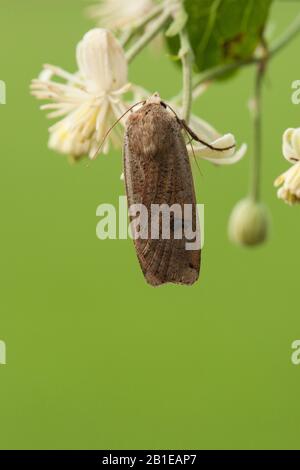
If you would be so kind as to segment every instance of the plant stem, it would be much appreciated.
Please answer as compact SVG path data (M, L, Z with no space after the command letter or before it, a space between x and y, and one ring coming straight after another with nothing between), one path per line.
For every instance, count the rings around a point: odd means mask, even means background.
M259 56L253 56L251 58L220 66L214 68L206 71L200 75L195 79L193 84L194 88L195 88L204 83L214 80L239 69L245 67L255 64L260 64L263 58ZM269 50L268 56L268 60L270 60L274 57L296 37L300 32L300 15L298 15L294 22L290 25L286 31L272 44Z
M260 61L255 58L250 59L236 62L215 67L204 72L194 79L193 86L194 89L207 82L209 82L224 76L229 73L237 70L246 66L254 64Z
M271 58L274 56L290 43L300 32L300 13L293 22L294 23L291 23L287 29L278 39L274 41L270 50L270 54L269 54Z
M126 54L126 58L129 63L152 41L162 29L171 17L170 9L166 9L151 26L145 33L143 36L138 39L132 47L128 50Z
M192 68L193 59L193 55L188 36L187 32L185 29L180 32L181 47L180 54L182 63L183 77L183 88L182 111L182 115L187 124L189 123L191 113L193 97Z
M255 93L254 116L254 152L252 160L251 178L250 185L250 196L254 202L259 202L260 198L261 163L262 151L262 87L267 63L291 41L300 31L300 15L287 30L272 46L270 52L264 47L264 55L258 64L255 83Z
M255 82L254 112L254 151L252 161L251 177L250 186L250 195L251 199L255 202L259 202L260 196L260 187L261 167L262 145L262 86L265 73L266 61L262 61L258 64Z
M162 4L158 4L160 5L155 6L151 11L138 22L136 24L134 28L128 32L128 33L124 38L122 42L122 46L125 48L135 36L142 32L147 25L152 21L162 12L164 8Z

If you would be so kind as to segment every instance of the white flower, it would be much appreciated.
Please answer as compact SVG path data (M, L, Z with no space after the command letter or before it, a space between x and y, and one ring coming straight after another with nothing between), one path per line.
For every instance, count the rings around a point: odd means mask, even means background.
M223 136L216 131L212 126L203 120L193 115L190 122L190 126L194 133L203 141L209 143L213 148L220 149L232 147L230 150L220 151L211 149L204 145L194 142L188 145L188 150L190 155L196 154L195 156L209 161L217 165L228 165L236 163L242 159L246 153L247 149L247 145L243 144L237 151L236 146L236 140L232 134L227 134Z
M300 162L294 164L291 168L280 176L275 180L275 187L281 186L278 191L278 198L284 200L287 204L292 205L297 204L295 203L300 203Z
M300 128L290 128L285 131L285 132L283 136L283 154L286 160L287 160L291 163L299 162L300 158Z
M99 2L88 9L88 15L97 21L100 26L116 31L133 28L143 17L149 13L155 4L152 0L100 0Z
M50 134L49 147L61 153L70 155L76 158L87 155L91 158L94 157L108 130L113 124L128 109L121 96L128 91L130 86L127 81L127 64L122 47L110 32L104 29L93 29L87 33L77 47L77 54L78 72L71 74L55 66L46 65L38 80L33 80L31 87L33 95L39 99L52 101L52 103L44 105L40 109L52 110L48 117L53 118L64 117L49 129ZM122 140L122 134L116 126L110 134L110 139L115 146L121 146ZM109 141L107 138L102 152L107 153L109 149ZM61 83L53 80L54 75L67 82Z
M281 186L278 191L278 198L283 199L288 205L293 205L300 202L300 128L295 129L287 129L283 137L283 153L286 160L294 164L291 168L277 178L274 183L275 187Z

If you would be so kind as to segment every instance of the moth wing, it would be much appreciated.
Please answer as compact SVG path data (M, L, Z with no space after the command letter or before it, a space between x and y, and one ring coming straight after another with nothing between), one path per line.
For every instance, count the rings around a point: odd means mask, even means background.
M156 106L147 113L149 123L145 118L145 110L138 112L127 129L125 137L124 150L124 170L128 203L129 208L133 208L138 214L137 218L131 213L130 217L136 251L143 272L147 282L153 286L157 286L167 283L190 285L194 284L199 277L201 252L199 247L188 251L187 246L192 241L186 238L184 223L188 224L200 240L197 210L192 173L185 143L181 134L181 130L175 118L162 108ZM170 214L170 238L165 238L162 233L163 221L163 215L160 209L164 205L173 209ZM183 220L186 204L191 208L190 215ZM154 238L152 227L159 231ZM139 208L147 209L144 214L139 213ZM166 230L169 221L167 216Z

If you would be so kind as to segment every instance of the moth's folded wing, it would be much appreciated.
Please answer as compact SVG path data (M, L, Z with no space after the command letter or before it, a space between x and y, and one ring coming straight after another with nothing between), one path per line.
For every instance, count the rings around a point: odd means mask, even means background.
M146 216L136 218L131 214L131 224L137 255L143 272L147 282L153 286L169 283L192 285L198 280L200 268L200 248L192 250L187 250L188 243L183 226L184 206L188 203L192 208L190 224L198 234L199 228L193 182L189 159L183 139L179 129L178 134L172 134L170 145L167 152L160 153L159 151L152 155L146 155L136 154L135 149L131 147L131 151L125 140L124 165L126 186L129 208L135 207L136 210L140 204L146 211ZM159 209L166 204L170 209L170 238L162 237L163 216ZM182 233L181 238L176 239L175 234L180 227ZM164 219L168 222L168 218Z

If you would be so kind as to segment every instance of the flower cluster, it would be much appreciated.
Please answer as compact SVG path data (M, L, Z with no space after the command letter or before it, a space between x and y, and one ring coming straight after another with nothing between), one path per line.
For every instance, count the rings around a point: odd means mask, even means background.
M116 149L122 147L123 133L122 125L126 126L126 112L133 104L148 97L152 93L128 82L128 63L124 49L118 39L107 29L97 28L87 32L77 46L76 51L78 70L74 73L70 73L57 66L46 65L38 78L32 81L31 87L32 93L36 98L50 102L41 106L41 110L49 110L48 118L60 118L57 122L49 128L49 147L57 152L71 156L74 161L86 156L93 160L101 148L101 153L108 153L111 142ZM117 0L105 0L92 8L92 13L101 20L102 25L111 28L116 34L119 29L133 28L137 19L140 21L142 15L150 12L149 18L155 17L161 11L175 12L178 7L178 0L166 0L165 4L153 4L152 0L129 0L125 2ZM191 126L200 139L207 142L217 149L232 147L232 149L224 152L209 149L205 146L196 144L192 147L188 145L189 152L217 164L229 164L237 162L244 156L246 149L244 144L239 151L235 151L235 140L232 134L221 135L207 123L195 116L191 116ZM121 120L119 126L113 126L117 120ZM131 92L131 100L128 99L128 92Z
M46 64L38 79L33 80L31 87L33 95L39 99L50 100L50 104L43 105L41 109L50 111L49 118L63 118L48 130L50 134L49 147L61 153L77 158L87 155L92 159L96 154L99 146L108 130L113 124L127 109L127 105L123 98L126 92L130 90L131 86L128 82L128 68L123 49L112 33L104 29L93 29L87 33L79 43L76 51L78 70L75 74L71 74L58 67ZM115 128L110 135L110 139L116 147L120 146L122 139L121 129ZM109 149L109 140L107 140L103 148L103 152L107 153ZM55 81L53 77L58 77L67 83L62 83Z
M90 0L95 2L88 10L89 17L95 20L98 27L86 33L76 47L77 69L73 74L55 65L45 65L38 78L32 81L31 92L37 99L47 101L40 109L50 111L47 117L58 120L49 129L49 148L68 156L73 162L85 157L93 159L100 154L107 154L112 146L119 150L122 146L128 112L137 104L147 100L153 93L138 85L129 83L128 76L129 63L152 41L162 38L162 31L168 37L177 37L180 47L176 59L181 60L183 91L176 97L169 100L170 110L175 110L180 119L184 119L192 130L191 135L197 136L194 141L186 140L189 156L209 161L215 165L230 165L242 160L247 150L247 144L237 148L235 137L230 133L223 135L198 116L191 114L192 100L198 98L208 87L213 80L228 73L227 66L201 74L193 80L194 45L190 43L189 17L181 0ZM236 205L229 220L229 237L233 242L243 246L256 246L267 240L270 220L267 208L260 201L261 115L261 87L266 66L265 47L262 52L258 49L255 53L255 63L260 60L262 66L257 68L256 91L252 106L255 141L252 170L252 183L249 195ZM300 128L287 130L283 137L283 156L293 166L276 179L274 184L278 189L278 197L291 206L300 202ZM292 36L283 37L279 44L286 45ZM300 32L300 19L296 25ZM277 47L275 53L281 48Z

